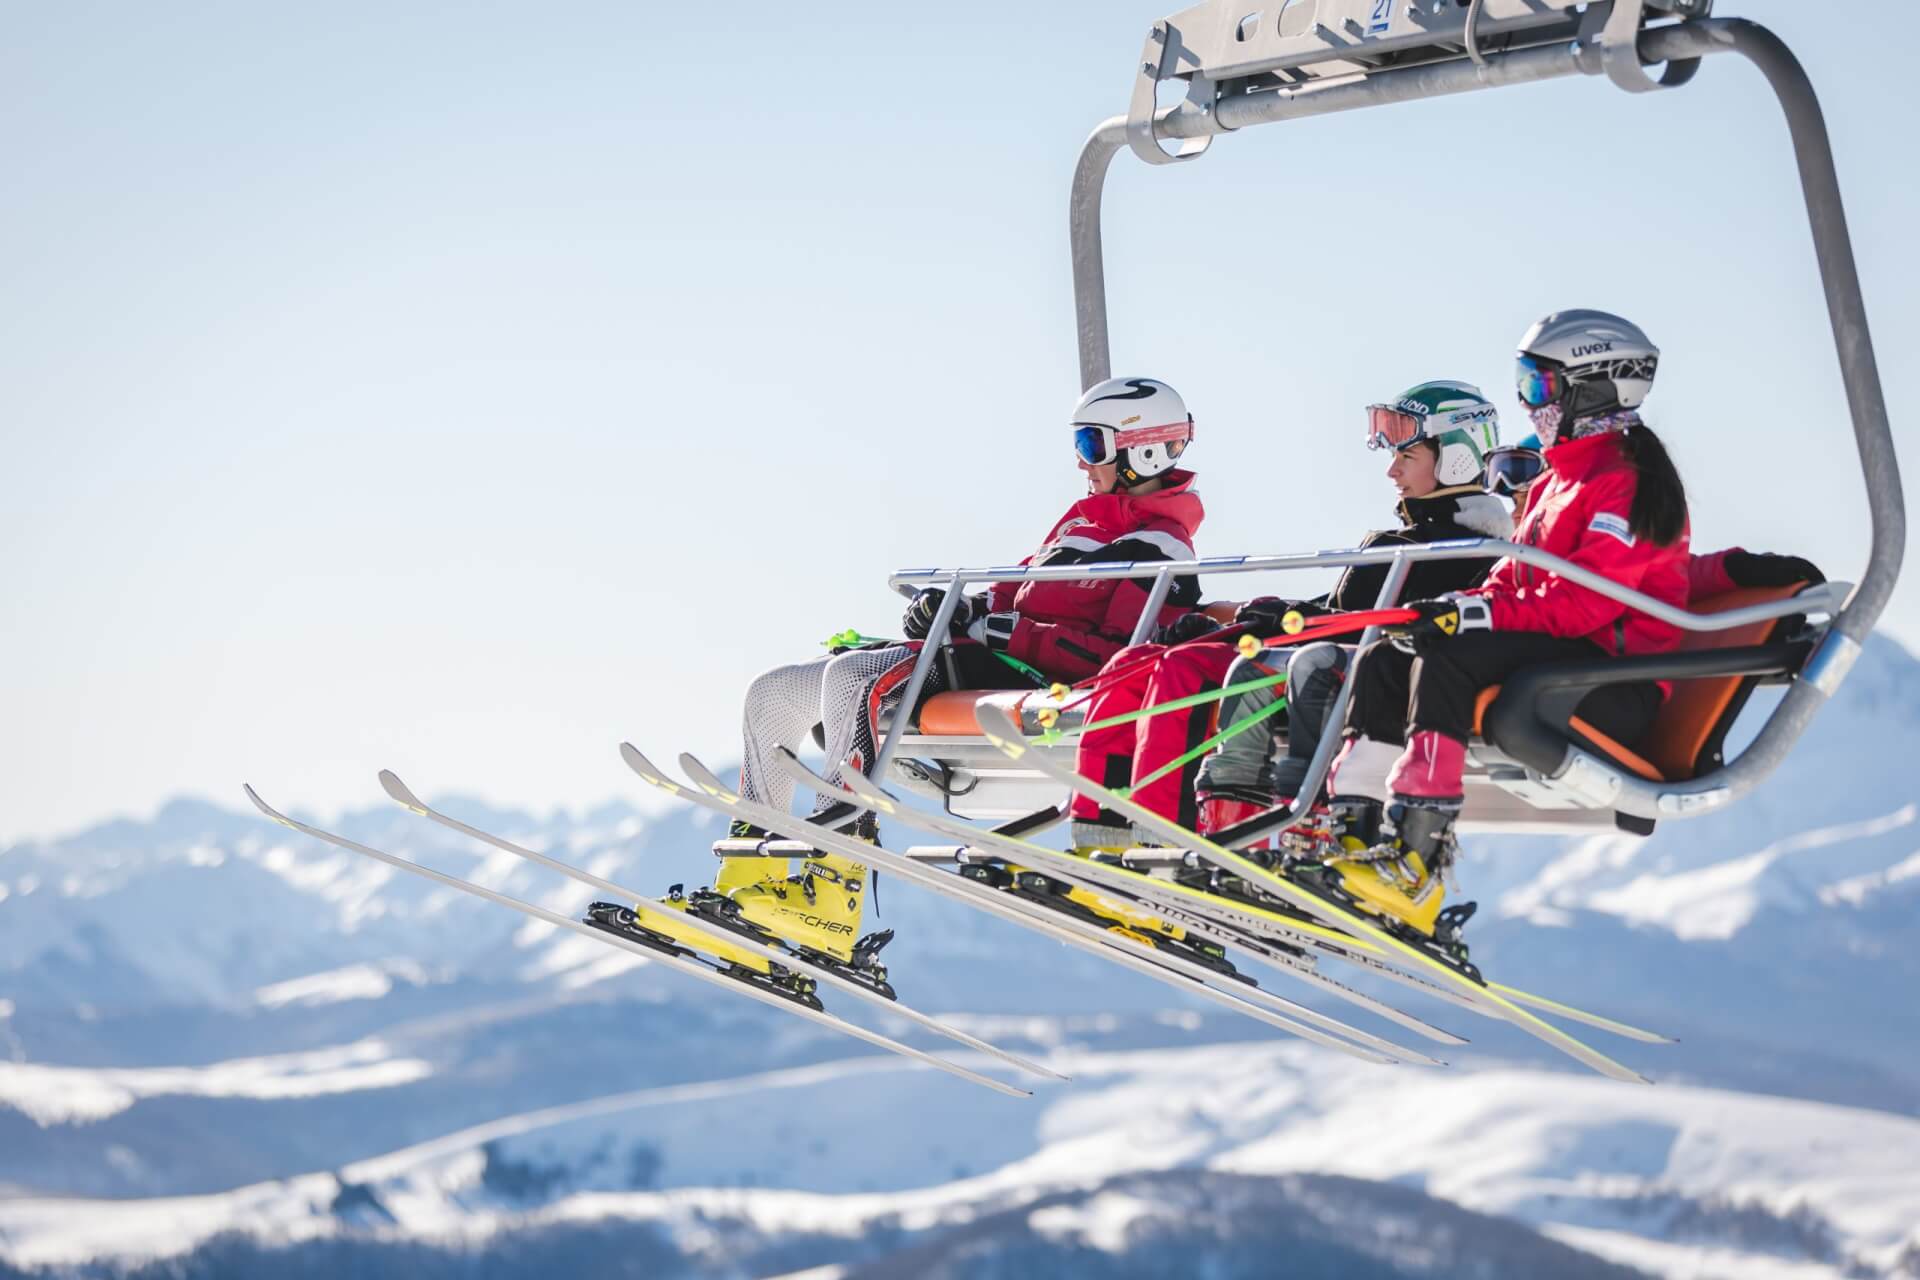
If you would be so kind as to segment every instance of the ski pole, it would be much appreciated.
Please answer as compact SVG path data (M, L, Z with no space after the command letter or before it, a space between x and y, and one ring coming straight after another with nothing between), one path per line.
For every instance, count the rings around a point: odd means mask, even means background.
M1046 730L1036 739L1043 744L1056 743L1071 733L1083 734L1205 704L1243 693L1284 683L1287 677L1284 672L1213 690L1205 691L1148 707L1140 708L1070 730L1058 730L1052 727L1057 723L1061 709L1044 708L1036 716Z
M1127 788L1116 789L1124 797L1131 797L1140 790L1205 754L1223 742L1251 728L1286 707L1288 701L1282 696L1267 707L1249 716L1242 718Z
M1309 619L1297 610L1289 611L1281 622L1286 635L1259 640L1243 623L1239 628L1244 632L1237 643L1241 655L1250 657L1261 649L1304 643L1354 631L1373 625L1390 625L1411 621L1416 615L1409 609L1395 608L1335 613ZM1063 700L1078 690L1082 696L1064 704L1059 710L1063 711L1079 705L1107 687L1155 664L1168 652L1194 644L1223 642L1221 634L1214 631L1112 671L1100 673L1084 684L1076 685L1056 683L1049 690L1050 696Z

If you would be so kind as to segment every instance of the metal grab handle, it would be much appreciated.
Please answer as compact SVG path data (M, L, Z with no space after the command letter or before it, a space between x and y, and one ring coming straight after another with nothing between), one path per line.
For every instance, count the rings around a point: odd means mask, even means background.
M1719 631L1801 612L1839 613L1849 592L1845 583L1830 582L1813 587L1788 600L1747 606L1718 613L1694 613L1615 582L1604 575L1533 546L1498 538L1448 540L1411 547L1390 547L1257 556L1210 557L1188 562L1133 562L1093 565L901 570L892 575L889 585L937 585L959 573L972 582L1045 581L1143 577L1149 572L1166 577L1348 567L1383 562L1505 558L1550 572L1646 615L1692 633Z

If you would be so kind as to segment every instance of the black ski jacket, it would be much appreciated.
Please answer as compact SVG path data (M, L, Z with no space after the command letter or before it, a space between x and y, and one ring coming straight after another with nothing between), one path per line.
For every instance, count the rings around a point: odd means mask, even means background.
M1404 499L1399 503L1400 528L1369 533L1360 543L1361 548L1417 544L1480 537L1511 538L1514 526L1509 503L1472 485L1443 488L1423 497ZM1482 559L1439 560L1413 563L1399 597L1401 603L1429 599L1478 585L1494 565L1498 557ZM1351 566L1324 603L1330 609L1345 611L1373 609L1388 572L1387 564Z

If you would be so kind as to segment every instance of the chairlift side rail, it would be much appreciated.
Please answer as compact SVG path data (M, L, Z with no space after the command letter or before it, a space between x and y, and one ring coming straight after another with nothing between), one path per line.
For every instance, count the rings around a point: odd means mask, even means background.
M1493 538L1453 539L1408 547L1328 550L1310 553L1213 557L1169 564L1159 561L1080 565L1039 565L949 569L941 568L898 570L888 580L898 590L934 586L947 588L956 581L975 584L1021 581L1077 581L1099 579L1272 572L1345 567L1383 562L1507 558L1553 573L1654 618L1686 631L1713 632L1808 611L1838 613L1841 584L1821 584L1786 600L1755 604L1717 613L1694 613L1623 585L1599 573L1534 546Z

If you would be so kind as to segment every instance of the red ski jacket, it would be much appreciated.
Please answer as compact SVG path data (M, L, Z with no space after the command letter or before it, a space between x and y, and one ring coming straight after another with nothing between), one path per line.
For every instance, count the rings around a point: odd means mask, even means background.
M1145 605L1150 585L1148 580L1092 579L1069 581L1036 581L995 584L987 595L993 612L1019 614L1005 652L1056 679L1074 681L1097 672L1106 659L1125 645ZM1073 504L1052 529L1042 547L1020 563L1038 565L1194 560L1193 537L1205 514L1189 471L1173 470L1165 487L1143 496L1117 493L1088 496ZM1187 613L1200 599L1197 579L1179 578L1155 625L1163 624Z
M1670 545L1658 546L1631 534L1628 517L1637 485L1637 473L1624 455L1620 435L1609 432L1560 443L1548 452L1550 468L1534 486L1516 540L1540 548L1677 607L1685 607L1689 594L1689 530ZM1659 653L1678 646L1679 630L1568 580L1509 559L1500 561L1484 584L1468 592L1490 600L1493 630L1539 632L1560 637L1589 639L1614 656Z

